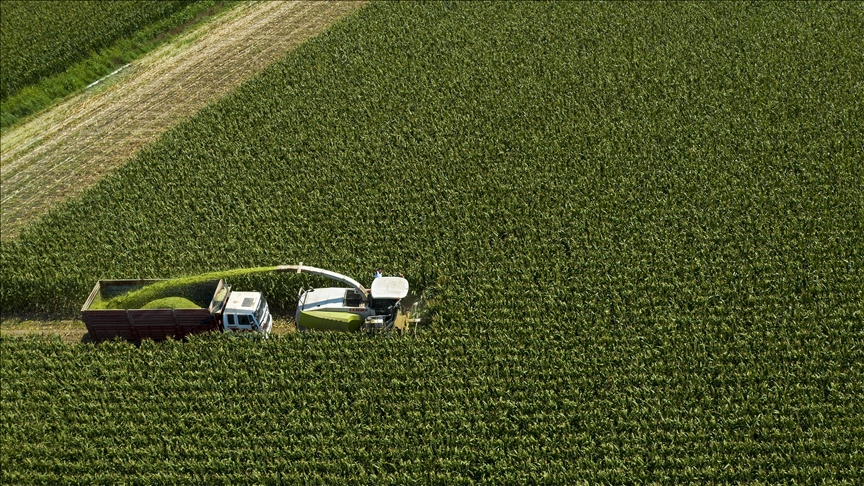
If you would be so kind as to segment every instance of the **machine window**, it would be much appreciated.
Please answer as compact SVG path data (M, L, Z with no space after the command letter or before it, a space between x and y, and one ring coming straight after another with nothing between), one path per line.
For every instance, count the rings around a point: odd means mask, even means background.
M362 295L357 291L353 289L346 290L346 295L344 301L344 305L347 307L357 307L362 305L363 299Z
M268 311L268 306L266 300L262 298L260 301L259 305L255 312L255 316L257 321L263 323L264 321L264 317Z

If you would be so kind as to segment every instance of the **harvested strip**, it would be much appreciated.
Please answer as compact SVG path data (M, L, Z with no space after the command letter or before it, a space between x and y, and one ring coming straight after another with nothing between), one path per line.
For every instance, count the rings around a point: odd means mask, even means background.
M91 89L68 100L4 134L0 146L2 208L0 212L3 240L15 237L23 226L46 212L53 205L81 192L181 120L222 96L302 42L322 31L334 21L363 5L359 2L301 2L296 1L242 4L148 55Z

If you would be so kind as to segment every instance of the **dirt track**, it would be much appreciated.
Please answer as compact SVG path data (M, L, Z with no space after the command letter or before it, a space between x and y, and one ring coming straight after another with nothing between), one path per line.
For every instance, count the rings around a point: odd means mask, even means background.
M0 318L0 337L9 338L27 337L37 335L52 338L58 337L65 342L74 343L87 343L92 342L85 325L80 319L74 319L46 316L32 315L30 316L9 316ZM274 316L273 328L270 332L274 335L281 335L296 331L296 327L291 316Z
M276 1L242 4L174 40L88 89L5 133L0 144L0 168L2 179L0 213L3 240L14 238L23 226L47 212L50 206L78 194L128 159L170 127L225 94L302 42L322 31L334 21L360 7L363 2L324 2Z

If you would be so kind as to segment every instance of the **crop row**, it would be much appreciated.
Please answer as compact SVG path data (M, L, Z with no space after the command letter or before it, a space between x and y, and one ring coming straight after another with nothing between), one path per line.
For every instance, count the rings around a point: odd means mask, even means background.
M396 339L302 334L262 342L211 336L184 343L90 346L3 339L4 473L9 482L114 480L121 473L232 482L244 471L275 482L282 472L327 482L457 482L475 479L562 482L860 482L862 299L861 103L857 96L864 23L858 4L698 4L466 3L374 3L303 46L231 95L174 129L93 189L2 244L0 303L5 311L76 311L98 278L165 278L227 269L302 262L348 274L367 284L375 267L405 274L414 290L430 295L434 319L418 338ZM324 282L264 273L231 278L234 289L263 290L277 312L291 312L298 286Z
M63 1L32 1L10 0L2 3L0 19L0 53L2 60L0 67L0 98L5 99L26 86L37 82L41 79L63 71L75 62L82 60L120 39L128 37L149 24L167 17L189 4L193 0L151 1L124 1L120 0L67 2Z
M43 340L3 341L3 482L109 480L177 471L179 477L231 482L249 468L270 479L282 474L336 482L379 474L387 483L422 477L463 481L480 478L524 481L543 471L550 481L760 481L860 480L861 449L855 446L864 424L850 413L862 392L861 356L844 355L839 342L834 349L776 356L764 346L745 351L735 345L707 344L702 369L680 364L680 351L671 342L648 346L636 339L613 340L601 329L580 340L558 334L523 339L497 331L482 338L433 335L417 340L356 339L350 336L288 336L259 341L220 335L139 347L119 342L85 347ZM594 338L621 354L598 353Z
M646 11L649 20L609 41L601 27L616 19L620 11L557 6L561 19L578 18L587 23L574 31L544 19L522 27L523 10L502 8L500 21L491 23L484 8L450 13L420 8L375 15L413 16L424 37L376 24L358 32L359 24L349 23L340 35L358 38L341 43L327 34L252 82L234 96L172 132L99 187L37 225L18 241L4 245L3 309L74 311L99 277L169 277L222 269L304 261L365 278L376 265L403 272L422 287L446 277L464 294L484 285L531 305L550 292L594 294L604 301L608 292L665 300L667 305L693 307L689 300L723 301L727 307L776 299L837 308L855 304L851 293L860 264L860 181L854 139L834 127L861 128L854 112L832 107L853 106L852 90L836 89L846 77L827 68L853 56L855 43L843 29L817 40L835 43L819 69L808 60L816 55L794 37L775 39L761 51L746 41L752 27L726 30L725 51L708 32L692 39L664 26L665 44L639 46L641 62L618 66L636 49L632 45L660 12ZM290 279L270 297L289 306L297 285ZM705 66L688 65L696 52L718 50ZM727 23L743 22L749 14L731 9ZM798 114L774 121L773 106ZM696 15L685 9L678 16Z

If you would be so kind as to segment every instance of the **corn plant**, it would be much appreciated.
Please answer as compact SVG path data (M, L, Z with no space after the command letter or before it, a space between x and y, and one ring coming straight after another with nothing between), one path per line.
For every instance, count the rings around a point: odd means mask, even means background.
M626 3L374 3L307 43L216 104L177 127L99 185L2 244L2 310L75 313L98 278L166 278L236 268L303 262L369 280L375 267L405 274L415 290L431 294L432 327L409 340L315 333L252 341L214 334L184 342L88 345L3 337L2 346L2 475L7 483L351 483L834 483L861 484L864 249L860 142L863 138L861 92L864 15L860 4ZM235 288L262 290L276 312L292 313L300 276L264 273L232 277Z

